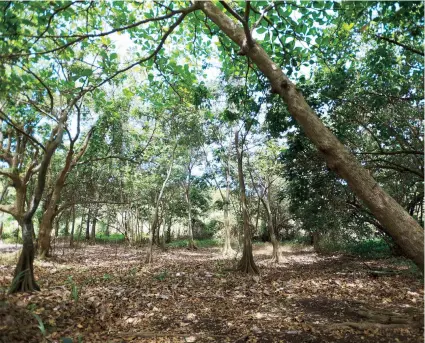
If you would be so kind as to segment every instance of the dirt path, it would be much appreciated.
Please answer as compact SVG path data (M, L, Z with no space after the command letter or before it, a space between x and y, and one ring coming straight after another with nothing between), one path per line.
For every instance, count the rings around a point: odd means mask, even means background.
M178 249L156 254L156 262L149 267L143 263L144 251L129 248L97 245L83 248L76 251L65 249L58 257L47 262L36 262L36 272L42 291L38 293L8 296L0 302L0 342L42 342L43 338L34 314L38 315L46 330L47 342L60 342L62 337L70 337L75 342L101 342L309 342L423 342L422 320L423 300L423 285L403 264L386 261L366 261L338 256L319 256L310 251L294 251L284 247L282 262L278 265L269 263L270 246L255 247L255 258L261 269L260 277L246 277L231 271L234 260L222 260L218 249L200 249L194 252ZM2 265L0 271L0 287L6 287L11 281L12 265ZM388 267L401 273L373 277L368 271L379 267Z

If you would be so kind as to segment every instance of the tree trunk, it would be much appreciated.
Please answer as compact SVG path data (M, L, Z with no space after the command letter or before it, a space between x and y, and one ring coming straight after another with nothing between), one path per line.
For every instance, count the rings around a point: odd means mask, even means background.
M230 192L230 160L231 146L231 142L229 142L228 154L228 158L226 168L226 197L224 200L224 204L223 208L224 214L224 245L222 253L223 257L230 257L234 256L235 252L231 246L231 230L229 216Z
M146 259L146 263L152 263L153 261L153 246L154 230L158 225L159 204L162 198L165 187L170 177L174 161L174 155L177 144L174 147L172 154L171 162L167 171L167 174L160 191L158 196L156 200L156 204L150 232L150 235L148 251Z
M2 242L3 228L3 222L0 222L0 242Z
M192 159L190 159L189 162L187 170L188 170L188 177L186 189L186 199L188 207L188 237L189 235L188 249L192 250L197 248L196 247L194 243L193 230L192 216L191 207L191 199L190 195L192 164Z
M90 237L92 242L95 243L96 231L96 227L97 219L96 215L93 217L91 231L91 235Z
M165 237L166 229L166 219L164 216L163 223L163 228L161 233L160 242L161 240L160 246L162 251L166 251Z
M36 282L34 277L33 266L35 252L32 235L34 230L33 225L32 218L24 218L22 224L22 228L23 244L22 251L20 256L15 270L14 277L12 284L9 290L9 293L24 292L39 291L40 289Z
M243 225L243 231L244 235L243 240L243 252L242 257L238 264L237 269L238 270L248 274L258 274L259 270L255 264L253 257L252 249L251 234L251 228L249 220L249 216L248 212L246 196L245 183L243 171L243 143L242 146L241 151L239 151L239 140L238 136L239 134L238 130L235 130L235 144L237 156L238 171L238 175L240 190L240 200L242 209Z
M54 212L47 209L43 214L41 219L38 238L37 243L37 250L39 258L42 259L49 256L51 246L50 243L51 234L53 227L54 216Z
M169 243L171 242L171 234L172 220L172 216L169 217L169 218L166 234L166 241L164 242Z
M58 217L55 222L55 237L57 238L59 234L60 224L60 222L59 217Z
M320 244L319 246L320 238L320 233L316 231L312 233L312 239L313 247L315 252L320 253L321 251Z
M270 204L271 202L271 196L270 189L271 185L269 181L269 183L267 191L266 203L264 200L263 204L265 205L267 213L268 219L268 227L270 239L273 247L272 260L273 261L277 263L279 263L280 258L279 247L279 243L276 237L275 230L275 226L276 220L273 220L273 213L272 213Z
M155 231L157 227L158 219L158 206L156 206L152 221L150 232L149 241L148 251L147 255L146 260L145 262L149 264L153 262L153 251L154 237Z
M72 208L72 222L70 238L70 242L69 244L71 248L73 245L74 236L75 228L76 217L75 216L75 205L73 205Z
M69 223L70 217L69 219L69 214L68 212L66 219L64 231L64 236L68 236L69 234Z
M86 224L85 237L85 238L87 241L90 240L90 228L91 214L91 210L89 209L87 216Z
M202 1L197 4L207 16L231 39L241 47L241 53L247 55L250 59L270 81L272 92L278 94L288 106L288 111L299 124L307 136L322 154L327 163L328 167L346 181L355 194L361 199L385 228L387 232L403 250L406 256L410 257L423 271L424 263L424 230L400 205L381 188L371 175L341 143L330 130L326 127L307 103L302 95L295 86L275 63L270 58L261 46L254 42L253 46L248 46L244 29L224 13L210 1Z

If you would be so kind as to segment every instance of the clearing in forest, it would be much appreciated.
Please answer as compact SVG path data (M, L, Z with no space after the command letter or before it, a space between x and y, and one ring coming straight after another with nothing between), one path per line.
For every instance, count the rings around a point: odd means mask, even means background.
M145 249L126 248L122 245L88 245L76 250L67 248L59 252L58 256L47 261L36 261L35 269L42 292L25 293L3 296L0 309L0 342L204 342L408 342L423 342L423 283L406 262L399 259L383 260L366 260L338 255L319 256L308 248L296 249L286 246L282 248L282 261L278 264L268 262L272 248L268 245L254 247L254 255L261 272L260 276L245 276L232 270L237 260L223 259L218 248L205 248L194 251L183 249L171 249L166 252L157 252L155 263L144 265ZM10 285L14 264L2 262L0 273L0 285L3 289Z

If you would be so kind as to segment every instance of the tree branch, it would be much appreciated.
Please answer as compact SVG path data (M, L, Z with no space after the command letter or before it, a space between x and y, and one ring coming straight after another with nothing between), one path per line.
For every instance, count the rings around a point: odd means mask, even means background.
M424 52L409 46L403 43L401 43L393 39L383 36L376 34L374 36L379 39L399 46L409 51L419 55L421 56L425 56L425 54Z

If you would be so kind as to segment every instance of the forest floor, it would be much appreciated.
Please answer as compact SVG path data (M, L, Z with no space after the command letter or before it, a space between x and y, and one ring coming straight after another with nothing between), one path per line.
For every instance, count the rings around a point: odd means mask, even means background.
M286 246L282 247L282 260L278 265L268 261L271 251L269 245L255 246L254 255L261 272L259 276L244 276L233 271L236 259L222 259L218 248L207 248L190 251L183 249L171 249L166 252L157 251L153 265L144 264L145 250L126 247L122 245L95 245L75 249L57 249L55 258L35 262L35 274L42 291L31 294L0 295L0 342L85 342L273 342L315 343L324 342L423 342L423 283L420 276L412 272L407 263L399 259L367 260L341 255L317 255L308 248L296 249ZM0 286L4 289L10 284L14 266L4 255L0 260Z

